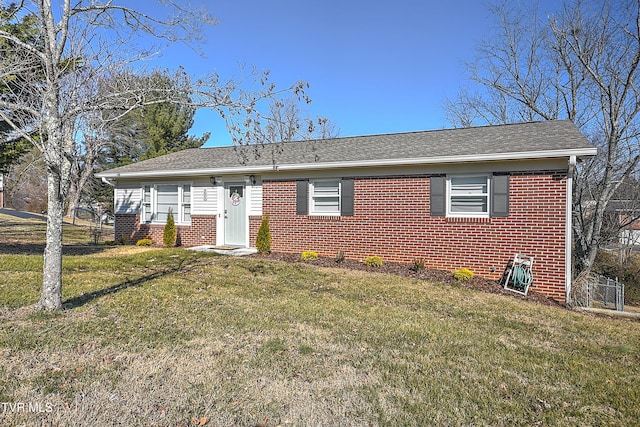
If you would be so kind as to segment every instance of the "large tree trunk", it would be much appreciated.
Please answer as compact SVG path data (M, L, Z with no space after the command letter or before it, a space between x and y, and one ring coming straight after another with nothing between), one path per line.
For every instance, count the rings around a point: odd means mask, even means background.
M61 293L62 285L62 239L63 229L62 225L64 202L63 192L61 192L61 181L60 177L55 171L48 170L48 207L47 220L46 243L44 255L43 279L40 300L35 309L50 311L62 309L62 297Z

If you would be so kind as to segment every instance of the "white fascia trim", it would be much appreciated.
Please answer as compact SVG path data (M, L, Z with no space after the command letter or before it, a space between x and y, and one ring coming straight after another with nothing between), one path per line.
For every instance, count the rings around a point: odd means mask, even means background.
M453 156L412 158L377 160L371 160L347 162L330 162L301 164L267 165L243 167L208 169L198 169L166 171L154 171L119 173L105 172L95 175L100 178L125 178L196 175L233 174L244 174L279 171L311 170L385 166L456 163L499 161L567 157L593 156L597 154L596 147L580 149L538 151L509 153Z

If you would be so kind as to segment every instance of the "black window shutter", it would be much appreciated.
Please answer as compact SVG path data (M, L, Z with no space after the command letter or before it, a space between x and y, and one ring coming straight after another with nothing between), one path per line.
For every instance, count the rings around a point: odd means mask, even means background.
M509 199L510 175L494 175L492 179L491 192L491 217L507 217L509 214Z
M308 215L308 181L302 180L300 181L296 181L296 215Z
M346 178L341 180L341 216L354 216L354 179L350 178Z
M446 178L443 176L432 176L430 179L430 212L431 216L446 216Z

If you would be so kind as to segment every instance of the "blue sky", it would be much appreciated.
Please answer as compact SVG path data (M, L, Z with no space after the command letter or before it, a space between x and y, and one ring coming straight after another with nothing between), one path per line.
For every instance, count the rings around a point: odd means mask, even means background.
M334 122L343 136L413 131L449 127L442 106L445 97L454 98L460 87L465 86L465 62L473 59L477 45L487 36L493 22L485 2L472 0L397 0L393 1L331 0L314 1L298 0L227 0L202 3L220 22L204 29L203 57L182 45L170 46L153 66L173 68L182 65L189 74L200 75L215 71L224 78L238 74L238 67L242 63L270 70L272 79L277 85L285 87L298 80L306 80L311 86L309 93L314 102L306 108L308 114L326 116ZM206 146L231 145L231 140L222 121L209 111L199 111L190 134L199 135L210 130L212 134ZM559 7L559 0L541 1L540 12L550 12Z

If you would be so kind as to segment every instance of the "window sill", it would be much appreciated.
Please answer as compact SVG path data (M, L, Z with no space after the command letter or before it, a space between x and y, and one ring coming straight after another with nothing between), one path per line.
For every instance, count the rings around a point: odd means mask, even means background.
M151 222L143 222L139 223L142 225L159 226L163 226L163 228L166 224L167 223ZM191 222L187 223L182 223L174 222L175 226L191 226L192 224Z
M489 217L446 217L446 222L449 223L491 223L491 218Z
M308 217L307 218L316 220L325 221L340 221L343 217L339 215L317 215L311 214L306 216Z

